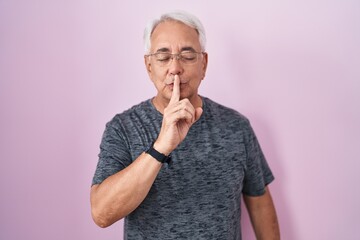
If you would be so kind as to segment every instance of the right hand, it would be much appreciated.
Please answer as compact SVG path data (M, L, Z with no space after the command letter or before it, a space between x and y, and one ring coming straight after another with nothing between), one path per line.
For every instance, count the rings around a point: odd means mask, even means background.
M168 105L164 110L162 125L158 138L154 144L154 148L165 155L169 155L185 138L190 128L200 117L203 111L201 107L195 108L187 98L180 100L180 80L178 75L175 75L173 85L173 90L171 98Z

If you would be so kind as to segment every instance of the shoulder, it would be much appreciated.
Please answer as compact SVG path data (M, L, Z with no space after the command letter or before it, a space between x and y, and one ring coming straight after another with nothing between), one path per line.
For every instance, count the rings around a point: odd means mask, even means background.
M228 123L234 122L235 123L247 125L249 124L249 122L248 118L236 110L218 103L208 98L204 97L203 98L204 102L204 106L206 110L207 113L212 117Z
M136 105L135 105L128 109L122 112L115 115L107 124L109 126L115 127L117 128L121 126L122 125L134 124L135 123L140 119L146 119L146 117L144 116L155 115L154 110L150 102L152 100L148 99Z

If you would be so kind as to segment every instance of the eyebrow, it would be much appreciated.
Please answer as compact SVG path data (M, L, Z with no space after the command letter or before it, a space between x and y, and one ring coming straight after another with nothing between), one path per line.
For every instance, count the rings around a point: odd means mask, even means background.
M157 51L157 53L160 52L169 52L171 51L167 48L159 48L161 49L157 49L156 53Z
M183 47L182 49L181 47L181 52L187 51L196 52L194 48L192 47Z

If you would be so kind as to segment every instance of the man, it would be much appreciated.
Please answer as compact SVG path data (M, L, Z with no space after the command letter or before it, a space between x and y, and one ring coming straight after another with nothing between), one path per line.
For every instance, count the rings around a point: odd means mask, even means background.
M106 227L125 217L124 236L128 239L241 239L240 219L241 213L240 205L242 192L258 239L279 239L279 230L275 211L268 185L274 178L268 166L249 122L245 117L233 110L220 105L198 94L199 85L205 76L208 58L205 48L205 35L203 27L197 18L187 13L178 12L163 15L160 19L152 22L145 31L146 54L145 63L148 74L157 89L157 95L152 99L147 100L116 116L107 124L100 148L99 161L95 174L91 191L91 202L93 219L101 227Z

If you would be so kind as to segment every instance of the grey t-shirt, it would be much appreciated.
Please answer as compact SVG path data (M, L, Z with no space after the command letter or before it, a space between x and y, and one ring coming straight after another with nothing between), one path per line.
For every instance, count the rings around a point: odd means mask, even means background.
M274 179L248 120L236 111L218 104L207 98L203 97L203 113L201 117L191 128L185 139L171 154L171 162L164 164L147 196L140 206L125 218L124 235L125 239L207 239L241 239L240 217L241 213L240 203L242 193L251 196L263 195L265 186ZM99 161L92 183L97 184L131 164L158 136L162 121L162 114L156 110L151 101L147 100L116 116L107 124L100 147Z

